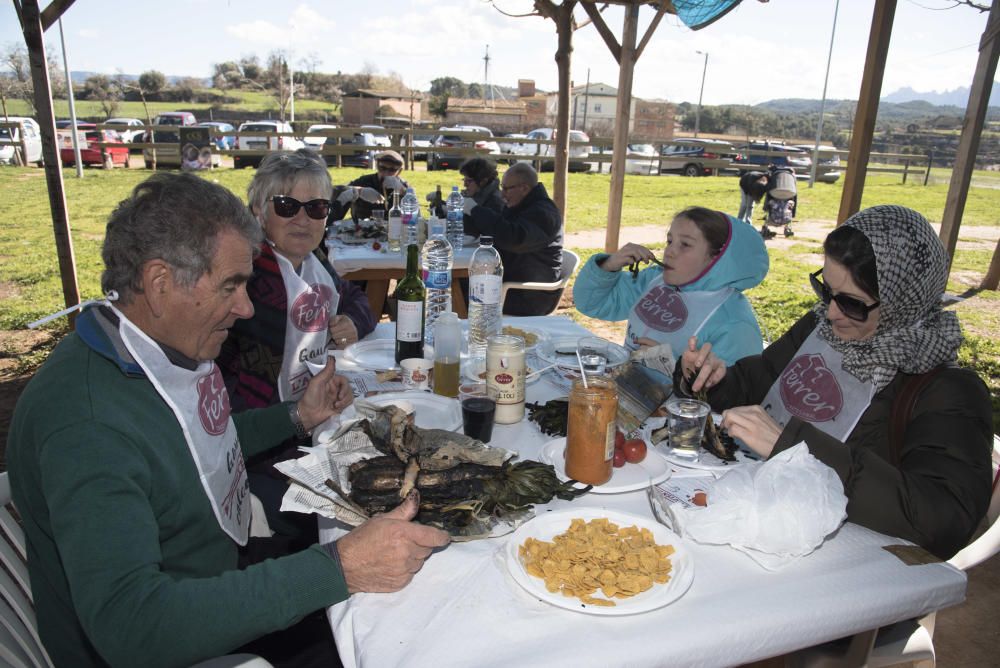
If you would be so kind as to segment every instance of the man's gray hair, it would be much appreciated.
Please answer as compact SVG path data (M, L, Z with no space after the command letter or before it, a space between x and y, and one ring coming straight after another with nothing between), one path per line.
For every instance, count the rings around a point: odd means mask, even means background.
M517 178L521 182L533 188L538 182L538 174L531 164L526 162L518 162L508 168L507 173Z
M101 278L102 291L106 294L114 289L123 304L129 304L142 290L142 271L147 262L157 259L167 262L175 271L175 278L182 286L191 287L211 268L218 244L218 237L223 231L232 230L244 237L255 253L263 240L262 232L245 205L238 197L223 187L191 174L157 173L136 186L130 196L118 204L108 220L102 254L105 268Z
M290 153L271 153L263 159L254 177L248 187L247 197L250 208L256 216L263 217L267 202L274 196L290 194L298 182L305 181L323 191L327 198L331 197L333 188L331 178L324 158L312 149L302 148Z

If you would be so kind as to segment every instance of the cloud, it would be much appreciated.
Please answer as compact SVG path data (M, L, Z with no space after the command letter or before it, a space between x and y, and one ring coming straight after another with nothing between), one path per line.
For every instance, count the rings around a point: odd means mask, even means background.
M235 38L242 41L262 45L279 45L287 43L288 38L286 29L265 20L257 20L249 22L236 24L226 27L226 32Z

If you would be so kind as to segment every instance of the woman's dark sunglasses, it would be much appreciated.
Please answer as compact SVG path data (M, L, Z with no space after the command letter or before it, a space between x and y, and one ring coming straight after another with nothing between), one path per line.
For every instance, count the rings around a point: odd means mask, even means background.
M828 306L832 300L836 303L839 309L847 318L860 322L865 322L870 312L880 305L879 301L869 305L856 298L842 294L834 295L826 285L819 279L822 269L809 274L810 283L814 291L824 304Z
M295 216L301 208L304 208L308 217L314 219L326 219L329 213L331 204L330 200L324 199L314 199L307 202L301 202L294 198L287 196L273 196L271 199L273 203L274 212L279 216L285 218L291 218Z

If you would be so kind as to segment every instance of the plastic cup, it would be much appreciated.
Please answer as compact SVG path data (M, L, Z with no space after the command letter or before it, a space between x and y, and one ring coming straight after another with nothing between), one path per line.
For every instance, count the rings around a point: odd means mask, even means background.
M710 407L707 403L693 399L683 398L673 398L666 403L669 443L675 454L685 457L696 458L707 418L711 411Z
M486 383L467 383L459 386L459 398L461 402L464 434L485 443L490 442L495 421L496 405L495 399L490 397Z
M430 378L433 367L433 361L422 358L409 358L401 361L400 363L402 382L405 389L410 390L428 390L430 386Z

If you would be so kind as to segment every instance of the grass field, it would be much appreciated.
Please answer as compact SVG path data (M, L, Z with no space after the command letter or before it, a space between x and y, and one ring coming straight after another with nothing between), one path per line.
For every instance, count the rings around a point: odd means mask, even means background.
M0 232L0 330L22 329L26 323L64 307L44 173L39 168L0 168L0 219L5 220ZM144 170L91 170L78 180L71 169L63 172L81 296L85 299L99 297L100 252L106 220L115 204L126 196L132 188L150 174ZM693 179L669 176L627 176L625 184L622 227L662 223L664 230L675 212L695 204L734 212L739 202L737 179L726 176ZM771 268L765 283L748 293L764 327L776 337L816 300L803 277L821 263L818 244L798 244L787 250L771 248ZM955 306L968 335L961 351L962 362L978 370L990 385L995 407L995 421L1000 426L1000 344L994 332L1000 331L1000 294L980 293L974 305ZM902 185L898 175L872 175L866 183L863 206L888 203L902 204L922 212L933 222L940 222L947 193L947 174L941 169L928 187L918 180ZM565 231L605 229L610 175L570 174ZM996 226L1000 199L1000 178L991 173L977 172L975 180L988 186L971 188L962 227ZM835 184L818 184L812 189L799 185L799 218L835 221L839 207L843 180ZM420 170L404 174L418 193L432 192L438 184L446 191L458 181L458 171L428 172ZM957 250L953 269L983 276L993 251L980 245L976 250ZM246 188L255 171L219 169L206 176L245 198ZM330 169L335 183L345 183L366 172L358 168ZM44 350L20 360L19 371L30 371L44 356ZM583 260L600 248L576 248ZM964 292L967 286L951 281L949 292ZM542 182L551 189L552 174L542 174ZM65 319L51 325L52 329L65 328Z

